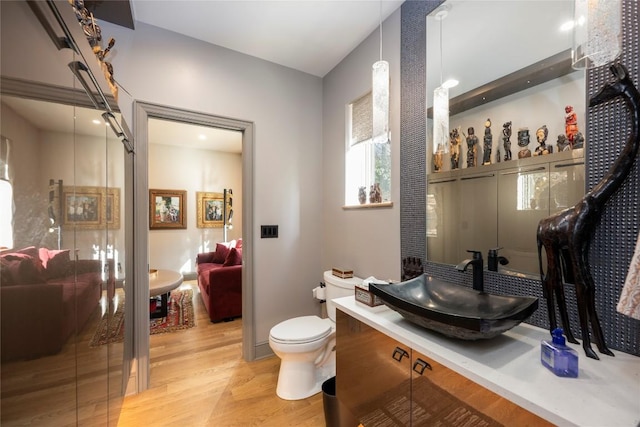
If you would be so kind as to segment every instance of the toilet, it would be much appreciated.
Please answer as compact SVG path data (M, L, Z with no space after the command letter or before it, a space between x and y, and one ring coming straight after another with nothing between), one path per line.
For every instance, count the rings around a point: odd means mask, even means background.
M327 313L329 317L324 319L314 315L297 317L283 321L276 325L270 330L269 343L272 350L281 360L276 392L279 397L285 400L297 400L304 399L320 392L322 383L335 375L335 334L336 309L332 299L354 295L354 287L363 280L356 277L345 279L334 276L331 271L325 271L324 276L324 282L326 287L313 289L314 297L326 300Z

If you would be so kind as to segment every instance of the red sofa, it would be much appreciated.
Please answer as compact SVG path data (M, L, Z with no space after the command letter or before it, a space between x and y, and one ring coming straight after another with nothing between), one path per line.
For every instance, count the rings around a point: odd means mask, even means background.
M70 337L81 330L92 314L96 311L102 291L102 281L101 262L97 260L70 260L69 250L57 251L40 248L30 247L15 251L5 251L0 254L0 300L1 358L3 362L12 360L29 359L58 353Z
M232 320L242 315L242 247L236 247L229 248L225 245L218 243L216 247L216 251L198 254L196 259L197 269L197 279L201 297L212 322L216 322Z

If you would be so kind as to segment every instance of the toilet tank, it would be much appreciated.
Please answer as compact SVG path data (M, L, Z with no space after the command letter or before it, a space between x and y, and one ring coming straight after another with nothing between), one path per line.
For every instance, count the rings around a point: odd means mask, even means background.
M335 305L332 300L336 298L339 298L347 296L354 296L354 287L362 283L363 279L356 277L345 279L333 275L331 270L324 272L324 282L326 286L325 291L326 295L327 313L330 319L334 322L336 321L336 310Z

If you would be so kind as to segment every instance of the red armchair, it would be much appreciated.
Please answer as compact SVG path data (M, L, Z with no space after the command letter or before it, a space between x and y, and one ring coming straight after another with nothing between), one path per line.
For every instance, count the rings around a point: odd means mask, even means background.
M223 245L218 244L215 252L211 252L198 254L196 259L197 267L197 279L202 300L212 322L228 321L242 316L242 248L227 248Z

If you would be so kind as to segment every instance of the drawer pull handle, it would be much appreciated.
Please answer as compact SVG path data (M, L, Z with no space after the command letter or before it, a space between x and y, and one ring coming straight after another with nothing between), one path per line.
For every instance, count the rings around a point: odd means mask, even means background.
M442 183L454 182L457 181L457 178L454 178L450 179L435 181L431 181L427 183L433 184L437 184Z
M413 366L413 370L420 375L424 374L425 369L433 370L431 365L427 362L421 359L417 359Z
M546 167L543 166L535 168L513 171L503 172L502 174L503 176L510 175L519 174L523 174L535 172L538 172L546 170Z
M398 347L396 347L392 355L393 359L399 362L401 361L403 357L409 357L409 356L408 352Z
M490 178L495 176L496 175L492 173L490 174L473 176L463 177L462 176L461 180L472 180L484 178Z
M584 162L582 161L580 162L571 163L563 164L557 164L556 163L555 168L560 168L569 167L573 166L584 165Z

